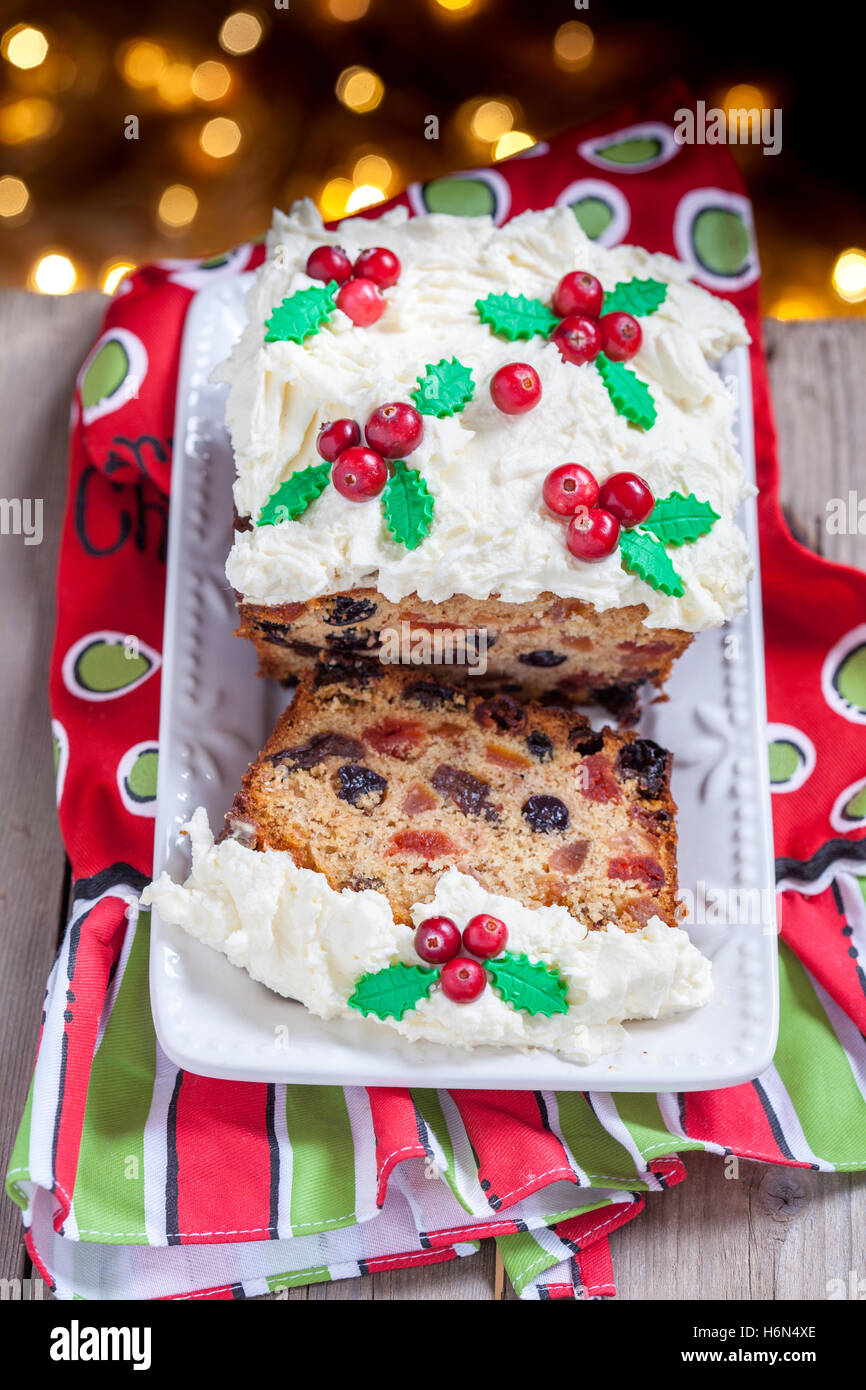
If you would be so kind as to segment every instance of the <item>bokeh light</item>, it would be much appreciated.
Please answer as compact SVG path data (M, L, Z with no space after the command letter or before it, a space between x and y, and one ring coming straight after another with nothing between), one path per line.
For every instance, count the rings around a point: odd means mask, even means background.
M198 199L192 188L181 184L173 184L166 188L161 195L157 210L157 215L161 223L170 228L176 229L188 226L195 218L198 208Z
M207 60L200 63L193 71L191 81L192 93L201 101L214 101L226 96L231 86L231 73L224 63L215 60Z
M509 130L496 141L494 149L494 158L498 161L509 157L521 151L532 147L536 142L534 138L525 131L517 130Z
M57 124L57 111L53 104L44 98L36 97L26 97L15 101L9 102L0 108L0 141L9 144L17 144L43 138L53 132Z
M592 59L594 47L594 37L589 25L579 21L568 21L560 26L556 32L553 45L555 63L564 71L578 71L588 66Z
M123 280L136 267L129 261L114 261L105 266L101 274L101 289L107 295L113 295Z
M354 187L347 200L346 209L347 213L352 214L381 202L385 200L385 193L381 188L371 184L365 184Z
M48 52L48 42L43 32L37 28L21 23L6 31L0 41L0 53L12 64L21 69L30 69L38 67L45 59Z
M514 111L510 104L502 100L483 100L476 108L470 122L471 133L481 141L493 143L513 127L514 120Z
M136 39L131 41L120 50L119 59L120 70L127 83L137 89L146 89L156 86L162 72L169 62L165 49L161 45L146 39Z
M64 295L73 291L77 283L78 275L74 262L65 254L58 252L50 252L40 257L31 268L30 279L30 287L43 294Z
M30 200L29 190L23 180L15 176L7 175L0 178L0 217L9 218L18 217L26 208Z
M262 20L255 14L249 11L238 11L226 17L219 31L219 43L225 51L235 55L242 55L253 51L261 41L263 34Z
M352 180L342 177L333 177L327 181L321 190L318 199L318 206L324 221L330 221L343 217L346 213L349 199L354 191L355 186Z
M832 281L835 292L844 301L850 303L859 303L866 300L866 251L858 248L849 248L838 256L833 268Z
M479 0L433 0L433 8L448 15L457 16L462 16L470 14L478 8Z
M157 83L158 94L167 105L178 108L189 104L193 99L192 79L194 70L190 64L183 62L171 62L160 73Z
M378 75L370 69L360 66L353 66L343 70L338 77L335 87L336 95L343 105L357 113L364 113L374 110L381 103L384 93L384 86Z
M377 153L367 153L357 158L352 171L352 180L356 186L370 185L383 190L389 190L395 178L395 169L387 157Z
M207 121L200 132L199 141L202 150L211 157L219 159L233 155L239 148L242 138L240 127L233 119L220 116Z
M364 17L369 9L370 0L324 0L323 8L326 14L330 17L343 22L351 22Z

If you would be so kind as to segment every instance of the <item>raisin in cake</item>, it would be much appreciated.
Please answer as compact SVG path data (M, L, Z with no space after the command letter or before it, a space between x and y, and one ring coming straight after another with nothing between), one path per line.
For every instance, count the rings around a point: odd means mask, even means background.
M616 920L626 931L642 927L653 915L673 926L676 921L676 833L669 784L669 754L653 742L606 729L596 733L582 715L520 703L506 693L485 697L425 676L394 671L349 689L333 684L316 687L308 674L257 761L251 767L227 819L227 831L253 849L287 850L298 865L322 873L333 889L374 889L386 895L397 921L410 922L413 902L433 894L437 880L450 865L476 879L487 891L535 906L561 905L590 930Z
M350 219L330 233L309 202L286 215L276 214L264 262L247 299L248 327L222 372L230 387L226 412L236 460L235 502L237 525L226 571L239 600L240 634L256 644L262 673L287 682L322 659L364 663L408 627L427 643L410 658L432 666L448 661L436 636L451 629L485 634L488 684L565 704L604 697L612 708L627 710L641 681L661 685L694 635L743 611L751 563L735 515L748 491L733 437L735 398L711 364L748 338L741 317L730 304L694 285L684 264L629 246L605 248L588 240L568 207L523 214L498 229L489 219L390 211L377 220ZM605 299L594 311L601 326L609 313L629 314L640 332L629 347L600 336L586 350L567 333L559 282L578 270L596 279ZM376 321L357 324L341 287L316 276L344 273L371 241L393 253L375 272L383 283ZM546 501L545 479L566 463L579 463L603 491L574 525ZM511 415L490 384L517 363L533 375L532 408ZM611 506L622 524L597 557L583 530ZM649 506L625 511L611 479L628 473L643 479ZM340 446L379 448L379 463L347 463ZM335 420L349 423L341 445L323 442L322 429ZM347 254L322 270L315 252L340 245Z

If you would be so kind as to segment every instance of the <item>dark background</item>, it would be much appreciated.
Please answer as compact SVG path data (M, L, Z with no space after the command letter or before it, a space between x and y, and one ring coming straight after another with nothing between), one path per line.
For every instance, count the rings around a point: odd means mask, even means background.
M288 10L266 3L233 5L214 0L83 0L71 7L31 0L0 4L0 35L23 23L41 28L50 45L44 61L24 71L0 57L0 214L6 176L24 181L30 199L23 211L0 217L0 283L32 286L35 266L46 252L61 252L75 264L77 288L100 287L110 265L156 257L206 255L263 234L272 207L309 193L330 216L342 214L359 158L372 154L385 158L392 170L383 190L390 195L411 180L489 161L496 141L475 138L470 121L480 99L504 99L514 128L539 138L598 114L672 75L685 77L697 97L724 107L729 89L743 83L758 88L763 105L783 109L783 152L770 158L759 147L733 146L754 199L763 268L765 312L784 317L866 313L866 299L848 303L834 290L833 263L845 248L866 247L866 180L863 169L864 22L858 6L632 4L630 0L593 0L581 11L569 0L468 0L467 9L450 13L440 0L347 0L289 0ZM348 109L334 94L339 74L355 64L373 69L385 87L381 102L366 114ZM246 54L231 54L219 45L221 24L237 8L255 13L263 26L260 41ZM561 25L588 25L593 48L577 71L556 64L554 42ZM192 222L170 229L157 211L165 188L179 183L199 200ZM223 62L231 78L228 92L216 100L201 99L189 86L193 69L208 59ZM224 158L201 149L201 128L214 117L228 117L240 129L240 148ZM130 46L143 39L156 45L157 78L137 87L128 80ZM440 140L424 140L424 117L439 116ZM124 139L124 117L139 118L139 140Z

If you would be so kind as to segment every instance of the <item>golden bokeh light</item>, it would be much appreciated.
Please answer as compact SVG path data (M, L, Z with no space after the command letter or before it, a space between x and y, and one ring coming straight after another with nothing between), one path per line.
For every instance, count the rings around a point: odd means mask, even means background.
M589 26L581 21L567 21L557 29L553 43L555 63L564 71L578 71L588 66L592 59L594 47L594 36Z
M769 317L784 321L824 317L828 312L828 308L818 297L795 287L782 293L768 306L767 313Z
M324 0L323 7L326 14L330 17L343 22L351 22L364 17L369 9L370 0Z
M370 185L386 191L393 183L395 176L395 170L390 161L383 155L371 152L358 157L353 167L352 174L353 183L358 187Z
M53 104L44 98L36 97L26 97L6 104L0 108L0 141L9 144L17 144L40 139L48 135L55 129L57 122L57 113Z
M494 159L498 161L505 159L523 150L531 148L536 142L534 138L525 131L515 130L509 130L496 141L494 149Z
M114 261L105 266L101 274L101 286L103 293L110 296L114 294L118 287L128 274L134 270L134 265L127 261Z
M376 109L381 102L384 94L384 85L376 73L364 66L353 66L342 70L335 85L336 94L341 103L356 113L365 113Z
M503 100L493 99L480 102L470 120L470 128L475 138L492 144L512 128L514 121L514 112L510 104Z
M352 214L381 202L385 200L385 194L382 188L371 184L363 184L354 187L346 202L346 212Z
M23 180L14 176L8 175L0 177L0 217L9 218L18 217L26 208L30 200L29 190Z
M174 184L167 187L161 195L157 210L158 219L167 227L175 229L187 226L194 220L198 209L198 199L192 188L181 184Z
M43 255L36 261L31 269L29 280L30 287L43 294L64 295L73 291L77 283L78 275L74 262L65 254L58 252L51 252Z
M242 55L253 51L259 44L263 36L263 27L261 19L255 14L249 11L238 11L226 17L219 31L219 43L226 52L236 55Z
M433 9L451 15L467 15L478 9L478 0L433 0Z
M21 69L30 69L38 67L45 60L49 47L47 39L42 31L32 26L20 23L5 32L0 43L0 53L13 65Z
M859 248L849 248L841 253L837 258L832 271L832 281L835 292L846 303L859 303L866 300L866 251Z
M212 101L219 100L227 94L231 86L231 73L224 63L216 60L204 60L194 69L191 80L192 91L195 97L203 101Z
M220 116L208 120L203 126L199 136L199 143L205 154L217 159L228 157L236 153L241 143L242 137L239 125L232 119Z
M167 105L177 108L187 105L192 101L194 96L192 84L193 69L190 64L183 62L171 62L160 73L157 83L157 91L160 97Z
M725 111L763 109L765 102L764 95L758 87L750 84L737 84L730 88L723 99L722 106Z
M156 86L164 69L168 64L168 57L164 48L155 42L145 39L136 39L131 41L120 50L119 59L120 70L128 85L138 89L146 89Z
M333 177L327 181L319 193L318 204L323 220L330 221L343 217L346 213L349 199L356 188L352 180L342 177Z

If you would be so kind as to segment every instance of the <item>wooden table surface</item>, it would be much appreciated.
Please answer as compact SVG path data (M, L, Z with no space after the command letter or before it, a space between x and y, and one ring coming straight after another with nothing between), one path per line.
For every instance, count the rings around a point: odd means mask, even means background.
M0 840L0 1169L4 1174L30 1076L44 984L62 928L68 885L67 866L56 823L46 680L52 639L54 572L65 494L67 419L76 369L96 335L105 300L97 293L54 299L13 292L0 295L0 495L44 499L44 541L27 547L20 536L0 536L0 621L6 658L0 668L2 723L0 794L6 828ZM866 1174L832 1175L742 1162L739 1180L726 1180L720 1158L691 1153L686 1182L667 1193L648 1196L646 1212L611 1239L620 1299L822 1299L829 1279L865 1274ZM829 536L825 524L827 499L846 496L864 481L862 442L866 437L866 321L767 323L766 332L781 451L783 503L797 535L815 550L848 563L866 565L866 540L855 535ZM499 1288L492 1243L486 1240L479 1255L444 1265L292 1290L291 1299L490 1299L514 1295ZM0 1279L29 1274L17 1207L0 1196Z

